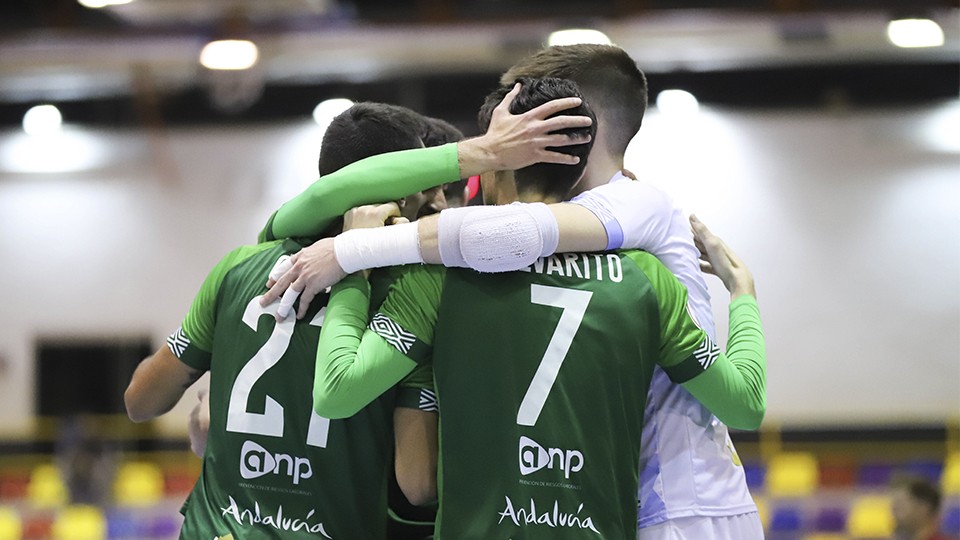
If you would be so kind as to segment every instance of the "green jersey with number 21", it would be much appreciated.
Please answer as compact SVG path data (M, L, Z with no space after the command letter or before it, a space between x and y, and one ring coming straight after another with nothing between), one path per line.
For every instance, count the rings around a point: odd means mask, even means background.
M381 538L385 537L386 483L391 454L394 393L389 391L350 419L332 421L313 413L312 392L317 342L325 311L323 299L316 299L306 317L297 322L292 316L280 322L274 320L276 305L261 307L259 303L268 274L280 256L299 251L300 245L288 239L240 248L227 255L208 276L181 328L167 341L179 360L197 369L210 370L210 431L200 477L184 508L185 520L180 538L203 539L232 536L237 539L298 538Z

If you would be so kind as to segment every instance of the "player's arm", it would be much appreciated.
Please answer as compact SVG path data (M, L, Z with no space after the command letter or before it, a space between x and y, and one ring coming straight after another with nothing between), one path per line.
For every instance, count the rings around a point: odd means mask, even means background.
M428 361L431 350L432 330L439 301L439 284L435 268L412 268L392 285L384 304L368 325L370 285L359 275L351 275L332 288L318 345L314 387L314 407L318 415L330 418L343 418L351 416L398 382L418 365ZM430 333L425 341L426 330L415 333L405 328L411 328L410 319L421 328L429 327Z
M665 271L659 272L654 276L660 306L662 335L661 364L671 380L682 385L724 423L736 429L757 429L762 421L766 408L766 366L765 345L752 276L744 264L721 240L710 233L703 224L693 219L693 224L696 237L706 259L705 270L719 275L731 294L730 315L730 334L725 355L692 320L686 310L686 291L672 275Z
M398 484L408 501L414 505L424 505L437 499L437 471L439 451L438 434L438 411L433 376L432 363L422 363L400 382L394 418L395 444L395 474Z
M210 368L211 355L216 314L216 298L224 276L235 264L255 252L269 247L273 244L262 244L257 246L244 246L229 253L214 267L205 279L180 327L170 335L165 345L138 366L124 395L128 416L134 421L139 422L151 419L168 411L178 402L186 389L201 375Z
M574 204L547 205L536 203L445 210L438 215L425 217L417 222L376 229L354 229L332 238L322 239L291 257L285 269L267 283L269 290L261 300L261 305L268 305L282 296L290 301L282 302L280 306L291 306L296 296L303 292L298 313L301 318L306 312L313 295L337 282L349 273L366 269L415 263L440 264L453 267L468 267L487 272L511 271L529 266L539 257L559 251L599 251L608 247L606 226L594 213L582 206ZM281 309L278 314L282 319L290 313ZM503 237L509 237L510 242L502 242Z
M480 137L438 147L397 152L371 157L346 167L315 182L303 193L287 203L274 213L260 234L260 241L288 237L317 235L324 231L334 219L355 206L399 199L413 193L488 171L521 168L538 162L574 164L577 158L547 149L585 142L567 135L550 133L561 129L590 125L589 117L563 115L548 118L560 111L580 105L580 98L557 99L520 115L509 114L509 106L519 89L519 84L495 110L487 133Z
M628 247L657 253L662 249L673 211L673 203L665 193L644 183L624 181L600 186L577 197L573 202L544 205L540 203L449 209L411 224L383 229L357 229L317 243L292 258L294 266L275 283L267 284L272 287L262 301L271 302L289 288L295 291L324 289L348 273L364 269L414 263L440 264L450 267L467 267L486 272L512 271L528 266L538 258L558 252L607 250ZM310 304L301 301L301 314Z
M202 458L204 454L208 438L210 418L209 411L209 388L204 388L198 394L198 400L191 412L188 419L188 434L190 442L190 447L194 454Z
M214 310L215 289L218 285L215 269L204 283L183 323L154 354L146 358L138 365L124 394L125 404L129 418L135 422L146 421L168 412L180 399L185 391L209 368Z
M152 419L169 411L179 401L186 389L190 386L203 374L202 370L192 368L180 361L165 344L138 365L124 394L125 405L129 418L136 423Z

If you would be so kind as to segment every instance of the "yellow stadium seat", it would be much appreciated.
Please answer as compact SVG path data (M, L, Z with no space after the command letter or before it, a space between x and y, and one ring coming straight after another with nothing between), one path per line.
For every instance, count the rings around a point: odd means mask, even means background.
M17 513L9 508L0 507L0 540L21 540L22 530L22 523Z
M62 510L55 519L52 529L52 540L107 540L107 525L106 520L100 510L92 506L77 505L68 507Z
M849 536L843 534L833 533L813 533L803 537L803 540L852 540Z
M131 462L120 466L114 485L114 494L116 502L119 506L136 507L147 507L155 505L161 501L164 491L164 482L162 473L159 467L153 463L141 462Z
M944 496L956 496L960 495L960 452L954 452L947 457L942 477L942 490Z
M52 464L37 465L33 470L27 488L27 498L32 505L41 508L51 508L63 506L68 501L68 492L58 469Z
M767 494L774 497L800 497L812 495L817 487L819 479L819 472L817 460L811 453L782 453L773 457L767 466L766 481Z
M895 524L891 509L890 497L878 495L869 495L861 497L853 502L847 522L847 531L850 536L860 539L885 539L890 537L894 531Z

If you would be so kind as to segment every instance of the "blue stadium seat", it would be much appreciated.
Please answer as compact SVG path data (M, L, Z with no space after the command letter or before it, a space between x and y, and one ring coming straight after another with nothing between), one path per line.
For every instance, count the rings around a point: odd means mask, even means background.
M888 487L892 478L894 467L888 463L867 463L860 466L858 477L858 487L871 487L884 488Z
M834 532L839 533L846 531L847 516L847 512L845 508L835 507L823 507L817 513L814 522L814 530L820 532Z
M805 527L803 511L799 508L794 506L778 506L772 513L769 526L769 531L779 533L790 533L803 531Z
M943 516L942 529L945 534L956 535L960 535L960 505L955 505L947 508Z
M137 519L135 513L127 510L113 510L107 514L107 535L109 540L134 540L141 537Z
M746 482L751 492L762 490L765 482L765 466L761 463L744 463L743 465Z
M903 472L922 477L936 484L939 483L942 477L944 466L942 462L936 461L917 460L906 463L900 470Z

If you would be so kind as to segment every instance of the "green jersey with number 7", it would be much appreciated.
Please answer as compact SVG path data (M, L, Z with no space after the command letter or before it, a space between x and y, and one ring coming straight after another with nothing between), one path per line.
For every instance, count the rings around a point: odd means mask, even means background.
M388 392L349 419L331 421L312 412L312 388L317 342L326 307L319 297L305 318L275 321L276 304L262 308L259 303L269 273L279 257L298 251L302 246L288 239L239 248L226 256L209 274L182 325L167 341L172 351L183 362L196 369L210 370L210 431L200 477L183 508L185 519L180 538L205 539L232 536L239 539L284 538L384 538L386 523L386 485L391 458L394 391Z
M397 279L370 328L415 361L427 361L431 352L441 419L440 511L437 538L550 538L636 538L638 466L645 399L654 366L659 365L678 383L700 376L721 353L687 313L685 289L654 256L636 250L617 253L557 255L541 259L525 271L491 275L464 270L420 267Z

